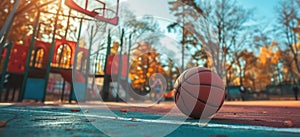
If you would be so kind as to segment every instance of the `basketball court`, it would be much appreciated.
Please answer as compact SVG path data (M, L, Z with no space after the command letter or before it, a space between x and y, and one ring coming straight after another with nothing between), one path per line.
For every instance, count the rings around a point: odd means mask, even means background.
M1 104L1 126L0 135L3 136L143 136L147 137L156 136L187 136L222 137L239 137L242 135L246 137L261 136L290 137L299 136L300 132L300 116L298 112L299 108L299 102L291 101L264 101L260 102L226 102L222 108L213 119L206 124L193 119L187 119L180 122L180 116L173 115L167 116L168 118L161 119L167 113L174 107L174 102L166 102L148 107L130 106L124 103L99 103L92 102L79 105L60 105L53 103L48 103L47 105L26 103L20 104ZM280 106L283 103L287 105L284 107ZM3 120L8 123L3 124ZM265 111L257 111L263 109Z
M162 88L168 84L164 80L158 92L172 90L172 100L159 103L160 97L155 102L151 97L152 87L150 91L151 79L160 79L159 74L163 67L159 68L157 64L150 65L152 46L143 41L136 41L137 44L132 43L131 38L135 36L136 28L130 29L118 25L122 19L119 15L119 4L121 0L69 0L49 1L45 3L30 3L22 9L18 9L21 0L16 0L1 29L0 37L1 51L3 57L0 84L0 101L13 103L0 103L0 137L21 136L67 136L78 137L82 136L143 137L158 137L162 136L179 137L187 136L222 137L246 137L261 136L284 137L295 137L300 135L300 102L294 101L260 101L232 102L226 100L224 104L226 90L223 79L225 75L221 78L217 74L223 74L226 68L218 67L224 65L210 66L216 68L217 72L204 68L196 68L192 71L185 71L185 38L182 38L182 50L173 53L181 52L180 62L181 68L171 63L179 58L163 58L167 61L171 60L169 68L179 75L173 80L169 81L170 89ZM32 34L19 44L7 41L15 18L20 18L19 14L32 8L36 8L36 16L32 17ZM133 79L144 82L136 84L135 90L131 90L129 81L133 83L129 76L131 66L135 60L130 60L131 50L136 49L130 46L145 47L140 52L146 55L147 59L143 59L141 53L136 60L147 60L147 65L135 66L136 70L131 74L137 74ZM199 36L202 32L193 31L188 27L180 26L180 22L174 22L181 27L184 35L185 31L197 32L197 38L202 45L212 44L210 49L201 48L209 53L220 55L212 49L219 47L220 42L214 43L214 37L203 38ZM42 17L46 17L52 15L54 20L47 40L38 39L43 23ZM172 42L160 41L163 48L157 50L158 55L170 55L163 52L170 46L174 47L174 43L180 44L181 42L174 39ZM195 25L200 31L210 27L208 20L200 20ZM41 9L51 3L58 5L56 13ZM59 26L59 18L65 19L65 26ZM163 22L171 23L169 19L156 18ZM147 69L146 73L137 73L137 70ZM70 37L71 30L70 26L74 27L74 33ZM58 35L65 35L58 38L57 30L63 32ZM145 75L145 81L137 75ZM94 43L96 39L101 39L100 43ZM234 89L240 94L239 86ZM139 18L132 18L124 21L134 20ZM209 109L210 113L205 113L205 109ZM214 32L209 30L204 35ZM80 42L85 43L84 46L80 46ZM206 61L208 65L209 59L207 55ZM186 23L184 17L182 23ZM5 94L1 95L5 88ZM201 119L193 119L187 116ZM235 96L231 95L233 101ZM181 10L185 10L184 5ZM176 76L172 74L170 78Z

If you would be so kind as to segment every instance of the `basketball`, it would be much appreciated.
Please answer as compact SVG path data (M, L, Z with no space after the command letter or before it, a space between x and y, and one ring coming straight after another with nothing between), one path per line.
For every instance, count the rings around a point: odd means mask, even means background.
M182 73L178 78L175 83L174 87L175 93L175 101L176 105L181 112L190 117L196 119L203 118L207 118L215 114L221 107L224 101L225 97L225 87L221 78L214 72L206 68L196 67L187 70Z

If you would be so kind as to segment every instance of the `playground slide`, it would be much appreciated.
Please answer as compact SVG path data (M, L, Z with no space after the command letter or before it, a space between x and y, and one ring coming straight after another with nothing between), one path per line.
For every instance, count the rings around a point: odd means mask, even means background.
M60 70L60 73L61 75L64 79L65 80L70 83L72 82L72 70ZM83 74L81 72L77 71L75 73L75 82L83 83L85 82L85 78Z
M72 100L83 101L85 101L86 87L85 82L85 78L83 74L81 72L77 71L75 73L75 81L72 81L72 70L61 70L60 73L61 75L64 79L65 80L71 84L72 82L74 89L74 91L72 95L71 96Z

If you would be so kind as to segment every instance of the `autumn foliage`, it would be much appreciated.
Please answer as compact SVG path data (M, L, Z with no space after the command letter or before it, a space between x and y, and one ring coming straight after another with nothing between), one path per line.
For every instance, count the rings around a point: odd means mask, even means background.
M142 90L142 92L149 92L149 81L152 76L155 76L156 73L164 75L166 73L161 63L160 56L160 55L150 44L142 42L138 42L140 43L137 43L137 48L133 51L132 56L132 62L130 65L130 79L132 80L132 84L133 88Z

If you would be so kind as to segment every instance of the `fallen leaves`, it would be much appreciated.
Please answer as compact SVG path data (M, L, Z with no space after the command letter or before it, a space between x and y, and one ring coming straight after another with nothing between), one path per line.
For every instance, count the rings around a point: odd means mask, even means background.
M290 120L285 120L284 122L283 120L283 125L287 127L292 127L293 126L293 122Z
M120 112L125 113L129 111L126 109L120 109Z
M131 118L131 121L136 121L136 118Z
M80 109L71 109L71 112L80 112Z
M199 122L197 125L200 127L207 127L208 126L208 122Z
M6 120L2 120L1 122L0 120L0 128L5 127L7 123L7 121Z

